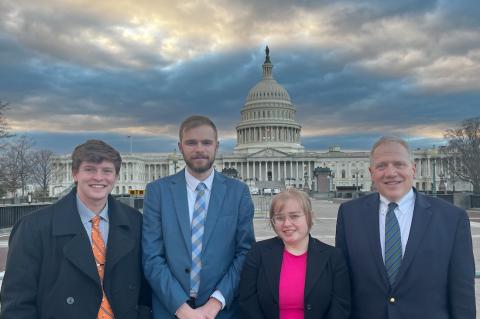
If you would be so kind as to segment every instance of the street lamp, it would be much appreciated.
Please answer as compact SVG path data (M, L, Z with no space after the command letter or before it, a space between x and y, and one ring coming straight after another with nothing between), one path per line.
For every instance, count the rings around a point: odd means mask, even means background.
M174 173L178 172L177 171L177 164L179 160L178 159L177 152L176 148L175 148L173 153L171 155L170 153L169 159L172 161L174 169Z
M134 152L133 151L133 139L131 135L128 135L127 138L129 139L130 143L130 153Z

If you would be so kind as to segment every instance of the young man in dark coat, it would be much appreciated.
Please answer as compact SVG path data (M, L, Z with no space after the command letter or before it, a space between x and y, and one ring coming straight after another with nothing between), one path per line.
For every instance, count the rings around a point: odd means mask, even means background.
M8 319L47 319L87 319L104 318L127 319L150 318L150 292L142 273L141 258L141 238L142 216L138 211L117 201L109 195L118 177L121 164L120 154L108 144L98 140L90 140L76 147L72 155L72 172L76 187L66 196L57 202L23 218L14 227L9 238L9 250L1 294L1 319Z

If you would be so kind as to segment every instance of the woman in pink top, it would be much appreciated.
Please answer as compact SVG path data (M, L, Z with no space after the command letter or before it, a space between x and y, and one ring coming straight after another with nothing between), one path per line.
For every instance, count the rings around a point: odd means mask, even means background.
M313 214L310 201L307 194L293 188L282 192L273 198L270 210L271 225L278 236L274 238L258 242L253 245L247 256L241 276L239 292L241 318L250 319L311 319L315 318L344 319L349 318L350 308L350 286L346 263L342 254L339 250L311 237L309 233L313 223Z

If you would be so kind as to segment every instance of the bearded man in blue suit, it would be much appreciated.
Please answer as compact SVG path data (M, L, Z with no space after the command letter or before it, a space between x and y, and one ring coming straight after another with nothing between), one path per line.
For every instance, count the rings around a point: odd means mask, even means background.
M336 246L341 248L345 253L350 272L352 292L352 319L475 319L475 301L474 278L475 269L469 220L465 211L442 200L420 194L412 187L416 169L409 147L405 141L392 137L383 137L373 145L370 156L370 171L372 179L378 192L340 205L337 221Z
M240 275L246 254L254 241L253 226L253 205L248 188L244 183L225 176L215 171L213 165L219 144L215 124L209 119L202 116L191 116L180 125L178 145L187 167L179 173L147 184L144 206L143 243L143 260L145 275L152 287L153 295L153 314L155 319L176 318L236 318L237 308L237 293Z

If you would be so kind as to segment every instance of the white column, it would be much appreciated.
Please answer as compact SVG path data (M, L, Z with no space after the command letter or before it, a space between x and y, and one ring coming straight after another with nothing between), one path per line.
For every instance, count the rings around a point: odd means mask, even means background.
M268 181L268 162L269 161L265 160L264 176L264 180L267 181Z
M281 173L280 162L282 161L277 161L277 180L280 181L281 179Z
M292 165L293 167L293 161L290 161L290 178L293 178L293 170Z
M296 171L295 175L297 175L295 177L298 182L299 177L298 176L298 161L294 162L296 163Z
M313 170L312 167L312 163L310 160L308 163L308 171L309 181L311 182L313 181L312 170Z
M258 174L257 178L260 182L261 180L261 162L259 161L257 161L256 164L258 170Z
M272 178L272 181L275 181L276 180L275 167L275 161L271 161Z
M268 173L269 167L268 169L269 165L269 161L267 159L265 162L265 180L269 181L268 180Z
M261 171L260 175L262 179L262 181L266 181L267 179L267 174L265 172L265 168L266 167L262 168L262 162L263 162L265 161L260 161L260 171ZM263 166L267 166L266 164L267 164L266 162L265 165Z

